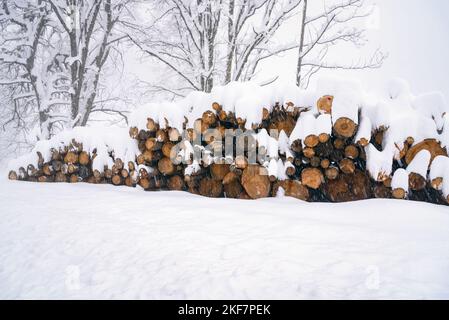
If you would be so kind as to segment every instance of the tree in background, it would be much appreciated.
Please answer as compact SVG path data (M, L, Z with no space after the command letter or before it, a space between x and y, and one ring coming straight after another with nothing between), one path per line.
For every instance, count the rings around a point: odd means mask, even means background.
M350 43L356 46L361 46L366 42L364 29L356 26L355 22L365 19L372 14L372 10L366 6L365 0L350 0L336 1L332 4L324 4L318 13L310 13L309 4L310 0L302 0L300 34L298 45L298 57L296 77L296 82L298 86L307 87L312 76L323 69L341 69L356 70L374 68L379 68L387 56L378 49L368 58L348 64L328 61L327 55L332 47L342 43Z
M104 96L108 90L102 83L105 69L117 68L116 61L121 54L121 50L117 50L118 43L126 37L120 30L123 18L128 15L128 10L133 1L109 0L33 0L29 1L17 0L3 0L0 10L0 77L1 93L10 104L4 105L1 112L5 119L2 124L4 130L13 128L29 138L45 139L65 128L86 125L94 112L112 113L121 117L126 117L124 110L106 106Z
M190 90L211 91L214 85L220 85L235 81L242 81L251 80L254 75L259 61L292 48L292 47L275 47L271 40L283 22L292 17L301 0L200 0L196 1L176 0L166 0L157 3L150 11L160 13L153 17L148 25L144 26L135 25L130 31L129 36L136 45L171 71L176 77L174 86L166 86L157 85L161 91L169 92L176 96L182 96Z
M353 25L357 21L368 17L371 11L364 0L325 1L319 8L319 13L309 9L307 0L200 0L196 1L178 0L163 0L151 8L152 15L147 26L135 25L129 34L133 42L151 57L169 69L171 75L164 74L164 85L156 84L159 90L168 92L174 96L182 96L191 90L211 91L215 84L223 85L233 81L245 81L254 79L261 61L265 60L291 50L298 50L297 86L307 86L311 77L322 69L363 69L380 67L386 56L378 50L368 59L346 65L341 63L328 61L327 55L332 47L344 43L351 43L360 46L364 43L364 29ZM300 35L285 43L278 43L276 36L283 24L290 19L301 15Z

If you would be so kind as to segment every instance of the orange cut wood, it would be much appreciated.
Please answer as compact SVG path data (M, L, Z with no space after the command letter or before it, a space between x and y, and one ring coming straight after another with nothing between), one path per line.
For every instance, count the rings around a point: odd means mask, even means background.
M339 136L343 138L351 138L355 134L357 127L357 126L354 121L346 117L341 117L335 122L333 128L337 136Z
M322 173L320 169L314 168L306 168L302 170L301 175L301 180L302 184L313 189L318 189L323 181L324 181L324 178Z
M318 111L323 114L331 114L332 108L333 98L335 97L328 95L327 95L318 99L317 104Z

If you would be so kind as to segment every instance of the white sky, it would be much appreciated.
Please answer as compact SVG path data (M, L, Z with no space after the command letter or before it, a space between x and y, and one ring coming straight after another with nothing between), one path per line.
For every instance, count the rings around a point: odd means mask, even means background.
M381 69L358 71L343 71L348 75L358 78L363 82L367 89L377 90L383 87L389 79L396 77L404 78L410 83L412 91L416 94L431 91L442 91L449 101L449 34L449 20L446 15L449 10L449 1L445 0L371 0L378 8L372 18L368 23L369 28L367 34L370 42L362 52L380 46L382 50L390 54ZM269 78L277 74L285 80L294 81L296 66L297 52L292 52L264 64L258 75L258 79ZM356 58L360 55L352 49L339 49L333 58L350 57ZM283 35L295 34L299 21L297 17L295 21L290 21L288 26L282 31ZM312 4L319 5L320 0Z
M359 53L355 48L339 47L332 58L346 61L356 59L361 55L369 53L379 47L390 55L381 68L373 70L353 71L329 71L331 72L360 79L367 89L376 91L384 87L391 78L399 77L409 81L413 93L418 94L431 91L441 91L449 102L449 20L445 17L449 9L449 0L367 0L369 4L375 4L377 9L371 19L367 23L367 34L369 42ZM255 80L265 80L279 75L281 80L295 82L297 51L295 50L260 64L258 74ZM132 49L128 55L127 61L128 69L143 80L151 81L155 71L153 67L154 61L147 59L140 59L141 53L136 61L128 62L136 59L136 53ZM299 15L281 27L278 37L280 41L287 41L298 36ZM309 0L309 5L312 9L322 5L325 0Z

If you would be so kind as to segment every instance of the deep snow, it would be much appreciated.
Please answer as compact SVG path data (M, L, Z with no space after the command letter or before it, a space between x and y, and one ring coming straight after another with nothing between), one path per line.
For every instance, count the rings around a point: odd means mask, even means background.
M259 298L266 299L319 298L449 298L449 211L447 207L401 200L373 200L342 204L308 203L289 198L271 198L252 201L221 199L210 199L179 192L144 192L138 189L105 185L71 184L42 184L2 180L0 184L0 298L156 298L160 299Z

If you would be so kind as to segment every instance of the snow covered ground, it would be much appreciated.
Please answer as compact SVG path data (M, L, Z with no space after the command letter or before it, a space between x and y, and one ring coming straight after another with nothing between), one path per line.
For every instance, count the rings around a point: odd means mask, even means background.
M70 184L43 184L0 180L0 299L29 298L131 298L178 299L240 298L245 299L352 298L449 298L449 208L416 202L375 200L344 204L307 203L288 198L264 199L254 201L210 199L179 192L144 192L138 189L106 185Z

